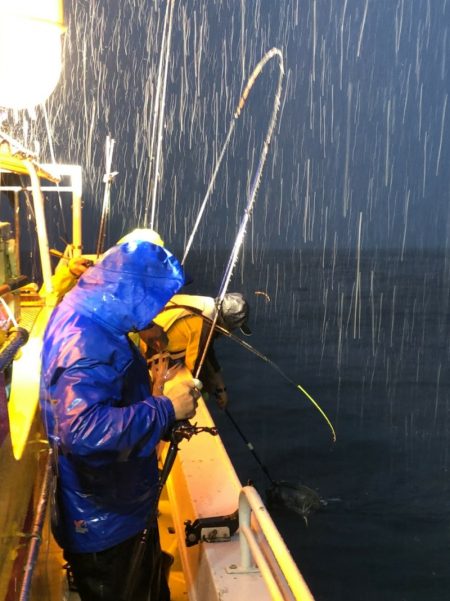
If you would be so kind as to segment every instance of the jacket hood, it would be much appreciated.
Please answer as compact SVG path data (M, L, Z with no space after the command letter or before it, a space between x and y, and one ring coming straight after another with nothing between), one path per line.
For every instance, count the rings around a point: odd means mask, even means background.
M114 246L105 253L100 261L86 271L80 279L77 286L65 296L63 303L72 307L77 311L100 322L106 327L122 334L146 328L167 302L181 287L184 282L183 268L175 257L163 247L144 241L133 241Z

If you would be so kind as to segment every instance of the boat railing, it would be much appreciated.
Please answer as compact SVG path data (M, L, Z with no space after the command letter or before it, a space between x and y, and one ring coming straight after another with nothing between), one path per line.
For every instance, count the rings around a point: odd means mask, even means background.
M72 196L72 241L73 257L81 256L82 250L82 169L80 165L62 164L44 164L43 167L49 170L56 170L58 177L67 176L70 180L70 184L66 186L62 186L58 184L55 186L43 187L42 191L70 192Z
M312 595L279 532L255 488L251 486L244 486L241 491L239 497L239 523L241 562L240 566L230 566L229 572L242 573L255 571L255 563L270 592L272 600L279 600L293 599L301 601L313 601Z
M10 168L19 173L29 175L31 185L23 187L22 185L8 186L0 185L0 191L11 192L15 194L15 202L18 207L18 194L23 190L32 192L37 233L43 280L47 291L52 291L50 256L44 207L44 199L43 192L70 192L72 199L72 239L71 248L73 257L81 256L82 250L82 222L81 218L82 204L82 171L80 165L52 164L39 164L29 159L17 158L9 154L6 158L2 156L2 163L6 169ZM62 176L69 178L69 185L61 186L59 182ZM49 185L43 186L40 181L41 178L47 180ZM19 225L17 220L16 227L16 237Z

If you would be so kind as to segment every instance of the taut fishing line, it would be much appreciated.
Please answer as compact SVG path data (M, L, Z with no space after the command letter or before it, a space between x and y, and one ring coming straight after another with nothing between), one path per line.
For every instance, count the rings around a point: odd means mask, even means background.
M282 378L293 386L303 394L313 405L317 409L324 419L329 427L332 435L333 442L336 442L336 435L335 430L330 420L324 411L308 392L299 384L292 379L273 361L265 355L243 340L222 327L216 325L216 329L241 346L268 364L279 373Z

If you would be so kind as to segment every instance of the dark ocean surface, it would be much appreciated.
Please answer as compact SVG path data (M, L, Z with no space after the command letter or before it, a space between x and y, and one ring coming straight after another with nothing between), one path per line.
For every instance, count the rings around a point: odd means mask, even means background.
M251 325L254 334L245 340L272 359L291 378L302 385L317 400L335 425L338 442L333 443L326 423L309 401L267 364L228 340L218 340L215 347L226 376L231 412L274 479L304 484L317 491L326 504L305 522L296 512L282 508L271 513L317 601L441 601L450 597L449 419L449 257L442 253L369 251L342 253L302 252L290 253L273 253L258 261L247 256L229 289L244 291L252 307ZM225 415L210 403L210 408L243 484L250 478L264 498L269 481ZM221 275L220 261L206 261L209 283ZM191 270L196 273L199 257L191 259ZM264 281L279 282L275 288L267 289ZM203 284L196 278L190 289ZM256 292L266 291L271 300Z

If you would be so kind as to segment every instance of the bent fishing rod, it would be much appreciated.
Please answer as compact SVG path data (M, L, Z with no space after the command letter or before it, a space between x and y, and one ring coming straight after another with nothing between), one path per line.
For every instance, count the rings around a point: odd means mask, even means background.
M284 72L282 52L278 49L274 48L265 54L252 73L237 105L234 115L233 127L243 108L255 81L268 61L274 57L278 57L279 69L279 75L273 108L256 173L253 179L245 210L219 290L214 318L206 340L201 358L195 375L197 379L209 348L222 304L245 237L248 222L252 213L273 133L276 123L279 110ZM139 571L144 555L157 509L160 496L176 457L180 440L187 438L206 429L193 426L187 419L176 423L172 429L170 435L171 440L160 478L157 494L150 517L149 526L144 529L137 547L134 550L124 592L124 601L132 601L137 582ZM217 430L208 429L210 434L217 434ZM183 265L189 249L186 250L182 261ZM155 569L160 572L161 566L159 562ZM231 135L227 137L227 145ZM218 170L217 166L214 178ZM221 157L225 154L223 150Z
M238 102L234 115L232 126L244 108L246 101L255 82L266 64L274 57L278 58L279 73L272 111L257 168L251 184L246 206L234 244L220 286L215 305L214 317L211 322L209 330L194 377L198 379L214 334L223 300L226 293L246 235L247 225L252 213L268 153L269 147L274 131L281 102L282 84L284 75L283 56L280 50L272 47L263 57L252 72ZM178 446L174 441L168 451L173 447L173 464ZM189 249L187 246L182 263L186 260ZM218 167L216 167L214 177L217 175ZM230 141L228 135L226 144ZM221 156L225 153L223 149ZM189 242L192 242L192 235ZM211 185L208 190L212 189ZM205 208L202 206L201 211ZM197 220L197 228L199 220Z
M272 112L257 168L251 184L246 206L240 225L216 299L215 312L195 375L198 378L210 346L214 331L224 299L246 235L248 222L252 214L261 180L263 171L267 158L269 148L277 120L281 99L282 85L284 74L283 57L281 51L273 47L260 61L253 71L239 101L235 114L235 119L238 117L256 80L269 60L275 57L278 58L279 74ZM188 253L185 251L185 259Z
M231 121L225 141L223 145L215 166L205 195L202 202L195 222L187 243L181 263L183 266L188 255L214 186L219 170L232 136L237 121L241 115L254 84L262 72L265 66L272 58L277 57L279 64L279 75L278 84L274 100L273 110L265 138L263 150L255 177L253 181L254 190L249 194L249 201L247 205L251 213L259 185L263 168L266 160L268 149L277 120L277 116L281 102L282 81L284 76L283 56L281 52L278 48L271 48L262 58L253 70L249 78L238 102Z

